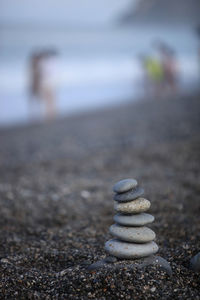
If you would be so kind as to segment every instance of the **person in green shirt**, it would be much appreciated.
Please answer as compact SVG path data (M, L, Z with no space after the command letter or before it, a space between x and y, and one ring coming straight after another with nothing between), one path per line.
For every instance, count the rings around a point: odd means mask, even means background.
M162 87L164 78L164 74L162 65L160 62L160 61L153 57L147 56L144 60L144 65L149 82L150 86L151 86L152 96L159 97L161 97Z

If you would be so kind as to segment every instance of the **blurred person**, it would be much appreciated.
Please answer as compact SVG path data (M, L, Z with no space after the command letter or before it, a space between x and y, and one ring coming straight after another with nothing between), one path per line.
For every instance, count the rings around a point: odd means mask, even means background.
M56 86L57 82L56 65L55 56L58 54L53 50L47 50L39 53L33 54L31 58L31 71L30 69L31 75L31 100L35 106L41 109L40 104L44 105L45 113L45 118L48 120L53 119L56 115ZM34 107L34 114L36 110Z
M173 94L177 94L178 88L178 77L177 75L178 71L178 67L176 58L175 53L170 47L163 43L159 43L158 48L160 53L162 68L163 68L164 82L163 86L164 88L164 92L168 94L168 93Z
M56 86L57 82L56 65L55 56L58 54L53 50L48 50L43 52L39 64L40 72L39 93L40 97L44 104L45 108L45 113L46 117L48 120L53 119L56 115Z
M162 88L163 78L163 71L162 66L158 59L152 56L147 55L145 56L141 56L142 65L144 73L144 87L146 96L150 96L149 95L159 98L161 97Z
M30 83L30 88L29 86L30 92L30 96L29 100L30 102L31 118L35 119L38 117L39 113L39 97L40 91L39 93L40 85L40 80L41 76L40 71L40 64L41 54L37 52L35 52L31 55L30 60L30 71L29 69L30 75L30 79L29 77Z

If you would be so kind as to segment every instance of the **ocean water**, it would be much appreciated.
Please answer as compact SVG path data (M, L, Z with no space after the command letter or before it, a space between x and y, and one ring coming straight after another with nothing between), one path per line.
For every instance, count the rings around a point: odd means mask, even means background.
M174 29L148 28L118 28L87 30L77 30L22 28L13 28L1 28L0 63L0 126L12 125L17 123L30 121L30 109L28 93L29 79L29 58L31 53L35 50L51 47L57 50L59 54L57 60L57 109L60 114L70 114L86 110L94 109L108 105L113 105L131 99L136 101L141 98L144 92L142 81L143 76L141 65L138 57L141 54L155 54L155 50L151 43L159 38L164 41L174 48L176 52L179 69L179 79L182 90L186 92L194 89L197 85L199 73L197 52L198 44L195 34L192 29L178 28ZM40 114L42 118L42 107Z

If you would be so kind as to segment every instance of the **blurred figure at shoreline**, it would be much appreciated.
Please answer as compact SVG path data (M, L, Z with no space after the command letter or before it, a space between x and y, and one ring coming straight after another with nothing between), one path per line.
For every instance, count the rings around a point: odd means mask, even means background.
M36 52L32 54L30 58L30 63L29 74L30 72L29 79L30 83L29 90L29 103L31 115L31 118L34 119L38 118L39 112L39 96L40 76L40 70L39 63L40 65L41 54Z
M153 97L160 98L162 94L163 78L163 71L162 66L158 59L155 58L148 55L141 55L140 58L142 65L144 76L144 87L145 97L149 97L149 96Z
M37 52L32 54L30 60L30 96L31 114L34 119L44 110L44 116L46 120L50 120L56 117L56 87L57 83L56 68L56 61L55 59L57 55L56 51L52 50L44 50L46 51Z
M175 53L173 49L164 43L160 42L157 47L160 54L160 59L163 71L163 87L164 91L163 91L165 95L176 95L178 91L178 66Z

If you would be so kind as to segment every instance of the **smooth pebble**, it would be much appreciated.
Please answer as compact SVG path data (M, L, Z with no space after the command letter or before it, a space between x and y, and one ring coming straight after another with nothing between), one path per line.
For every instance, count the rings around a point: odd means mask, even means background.
M109 254L119 258L130 259L144 257L154 254L158 251L158 247L156 243L155 242L151 242L143 244L130 243L126 242L122 242L116 239L112 239L112 240L107 241L105 245L105 249Z
M144 189L139 187L137 187L125 193L117 194L114 195L114 200L120 202L126 202L136 199L144 194Z
M126 179L122 180L116 183L113 188L113 191L117 193L123 193L128 191L136 187L138 183L137 182L135 179Z
M129 242L140 243L146 243L151 241L154 240L156 235L155 234L151 229L143 226L141 227L127 227L116 224L112 224L114 225L110 226L110 232L112 235L120 240Z
M125 215L119 213L114 216L114 221L119 224L121 225L130 226L142 226L153 222L155 218L151 214L143 213L131 215Z
M191 269L195 271L196 272L200 272L200 252L198 252L195 256L191 258L190 263Z
M144 198L139 198L137 199L129 202L123 203L119 203L115 201L114 208L116 211L121 213L128 214L135 214L147 211L150 207L151 205L150 201Z

